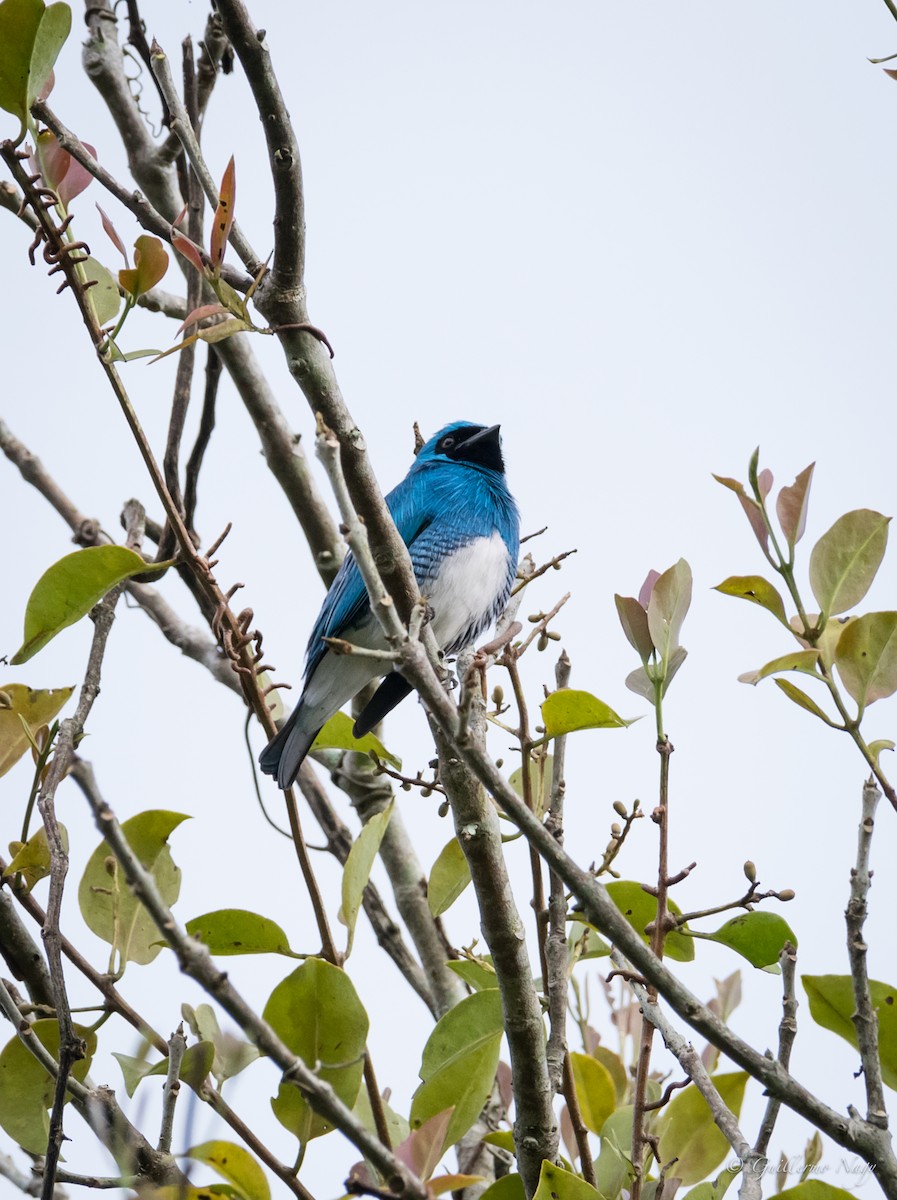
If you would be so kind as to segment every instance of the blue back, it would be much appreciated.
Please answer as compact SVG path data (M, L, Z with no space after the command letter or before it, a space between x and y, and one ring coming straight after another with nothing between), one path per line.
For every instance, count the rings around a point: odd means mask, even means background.
M444 427L423 446L404 480L384 497L398 531L409 550L417 581L423 592L446 556L479 537L490 537L497 531L508 547L511 563L510 586L519 551L519 515L515 501L508 490L504 474L475 463L453 460L435 451L436 444L445 435L472 422L454 422ZM311 676L327 649L323 637L342 636L369 614L369 598L351 551L345 558L329 590L307 645L306 678Z

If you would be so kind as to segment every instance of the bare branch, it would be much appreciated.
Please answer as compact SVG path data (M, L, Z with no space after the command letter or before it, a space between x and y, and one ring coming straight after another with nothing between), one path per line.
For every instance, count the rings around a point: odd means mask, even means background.
M779 963L782 973L783 994L782 1013L779 1029L778 1060L787 1071L789 1066L791 1051L797 1033L796 1014L798 1006L795 991L795 980L797 957L796 949L790 942L786 942L779 957ZM771 1096L768 1101L754 1148L757 1154L765 1155L781 1108L781 1100Z
M163 1086L163 1108L158 1147L161 1153L170 1153L176 1105L180 1090L180 1074L181 1064L187 1047L182 1022L168 1040L168 1067L166 1080Z

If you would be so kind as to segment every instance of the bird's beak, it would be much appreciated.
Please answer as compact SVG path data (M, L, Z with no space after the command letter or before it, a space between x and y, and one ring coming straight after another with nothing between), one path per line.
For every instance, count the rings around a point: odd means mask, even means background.
M500 425L495 425L484 429L468 438L448 452L448 456L456 461L461 461L483 466L500 473L505 470L501 452Z

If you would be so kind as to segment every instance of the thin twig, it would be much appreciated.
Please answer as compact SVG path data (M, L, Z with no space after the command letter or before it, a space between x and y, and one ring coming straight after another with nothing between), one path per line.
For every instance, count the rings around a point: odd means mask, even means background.
M175 1111L180 1089L180 1073L181 1065L187 1046L182 1022L170 1037L168 1043L168 1066L166 1080L163 1086L163 1103L158 1148L163 1153L170 1152L173 1133Z
M797 1033L796 1013L798 1005L795 990L795 981L797 957L796 949L792 943L786 942L779 957L783 989L782 1012L779 1028L779 1039L777 1059L786 1070L789 1066L792 1047ZM781 1100L771 1095L768 1100L754 1149L757 1154L765 1157L781 1107Z

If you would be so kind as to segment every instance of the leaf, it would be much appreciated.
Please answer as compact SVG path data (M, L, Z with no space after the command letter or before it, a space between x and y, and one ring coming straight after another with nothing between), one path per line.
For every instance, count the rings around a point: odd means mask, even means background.
M596 1134L600 1133L607 1119L616 1108L617 1092L613 1079L605 1066L592 1056L571 1051L570 1057L576 1093L583 1121L587 1129Z
M40 578L29 597L25 614L23 644L10 661L14 666L26 662L62 630L79 620L116 585L131 577L147 571L147 565L141 556L123 546L103 545L79 550L65 556L50 567Z
M746 494L743 484L733 479L713 474L713 477L724 486L735 493L739 501L764 554L768 557L768 533L760 506L754 499Z
M881 752L885 750L893 751L895 748L895 742L889 739L879 739L869 743L867 747L875 762L878 764Z
M95 281L86 294L98 325L102 327L113 320L117 315L121 306L121 299L117 283L109 270L97 260L90 257L81 264L86 281ZM92 549L106 549L112 547L97 547Z
M564 1169L544 1159L541 1168L539 1182L532 1200L603 1200L599 1191L575 1173Z
M800 707L816 716L832 728L838 727L808 695L787 679L775 678L774 682L787 697Z
M550 803L552 784L553 755L535 752L529 758L529 771L530 793L537 816L541 817L548 808ZM523 772L522 768L517 768L509 778L510 785L521 798L525 800Z
M740 682L755 685L761 680L777 673L788 671L802 672L821 679L817 669L820 656L819 652L814 649L793 652L772 660L757 670L744 673L738 677Z
M149 291L153 287L165 276L169 263L169 257L159 238L144 234L138 237L134 244L134 268L127 268L119 271L119 282L122 288L135 299Z
M21 683L3 684L2 692L7 700L0 709L0 778L27 752L31 744L25 726L33 737L42 726L50 724L72 695L74 689L70 687L43 690L30 688Z
M471 882L470 869L462 848L457 838L452 838L441 850L431 870L427 887L427 901L432 916L437 917L446 912ZM492 987L497 986L493 978Z
M24 882L24 890L29 893L37 882L49 875L51 870L51 858L45 829L42 825L36 832L15 854L3 874L3 878L11 878L20 873ZM69 842L66 827L60 823L59 832L63 849L67 854Z
M631 1177L631 1151L633 1116L633 1106L627 1105L616 1110L608 1119L601 1131L601 1147L599 1155L595 1162L596 1183L603 1196L616 1197Z
M116 947L124 960L145 964L155 960L161 949L160 934L149 913L129 887L108 843L104 840L90 856L79 886L78 899L82 915L89 928L104 941ZM181 873L172 860L168 844L169 835L185 820L190 819L186 815L163 810L148 810L122 822L122 833L143 867L149 871L164 902L171 907L179 896Z
M652 642L663 664L667 664L678 646L681 628L691 602L692 586L692 575L690 567L684 559L680 559L676 564L661 574L654 587L647 608L647 620Z
M625 597L615 594L614 598L618 616L626 638L639 655L645 665L654 651L654 647L648 625L646 610L635 597Z
M786 941L797 947L797 938L786 921L779 914L755 910L734 917L713 934L708 935L709 939L733 949L757 968L768 968L778 964L779 957Z
M410 1122L413 1128L421 1126L425 1121L448 1108L454 1108L442 1149L455 1144L472 1126L491 1091L496 1072L503 1029L500 997L497 988L475 993L462 1000L438 1021L424 1048L420 1073L422 1081L412 1100Z
M232 1185L240 1200L270 1200L270 1188L263 1170L256 1160L241 1146L226 1141L214 1140L192 1147L185 1152L186 1157L208 1165Z
M442 1175L429 1180L428 1191L431 1196L437 1197L449 1191L461 1191L476 1183L484 1181L485 1176L455 1173Z
M818 976L804 975L801 979L809 1001L811 1016L816 1023L837 1034L857 1049L858 1043L852 1017L856 1009L851 976L822 975ZM891 1088L897 1091L897 989L882 982L870 981L869 985L872 1004L878 1019L879 1051L883 1080Z
M47 1148L49 1125L49 1111L53 1102L56 1081L17 1036L13 1036L0 1053L0 1125L21 1148L30 1154L45 1155ZM59 1026L55 1018L36 1020L30 1027L32 1035L59 1061ZM86 1057L75 1062L71 1074L82 1083L87 1074L97 1047L96 1033L76 1024L74 1033L86 1043Z
M219 303L215 302L199 306L191 311L175 332L176 336L192 325L211 316L222 315L229 311Z
M429 1180L442 1157L445 1138L454 1110L449 1108L430 1118L410 1133L404 1141L396 1149L396 1157L407 1166L423 1181Z
M628 1089L629 1079L625 1066L620 1056L602 1045L597 1045L591 1051L591 1056L596 1059L607 1071L613 1083L618 1103L622 1102Z
M741 1174L741 1167L733 1168L726 1167L714 1181L707 1181L699 1184L686 1194L683 1200L722 1200L731 1183Z
M842 631L835 648L835 663L846 689L862 710L869 704L893 694L897 689L897 612L880 612L862 615L849 623Z
M47 130L42 132L38 137L40 169L49 186L55 190L60 201L65 208L93 182L93 176L70 154L60 146L54 134ZM85 142L84 147L96 160L96 148ZM54 177L57 182L50 182Z
M374 734L367 734L359 740L352 735L353 720L344 712L337 712L323 726L312 745L310 754L319 749L333 749L348 750L364 754L374 753L378 758L387 762L397 770L401 769L401 760L387 750Z
M171 243L173 248L185 258L202 274L206 275L206 270L201 249L173 225L171 231Z
M809 494L815 463L811 463L807 468L798 475L792 485L781 489L776 502L776 509L779 522L788 545L792 550L805 531Z
M215 1056L215 1048L210 1041L200 1041L186 1049L181 1062L179 1077L190 1086L198 1088L204 1084L212 1069ZM169 1057L163 1057L155 1063L149 1063L143 1058L134 1057L113 1051L113 1055L117 1060L121 1069L128 1097L133 1097L140 1082L149 1076L166 1077L169 1069Z
M778 1195L780 1200L855 1200L855 1193L847 1191L817 1179L810 1179L795 1186L781 1191ZM861 1169L855 1172L859 1177L855 1182L855 1186L860 1186L865 1180L869 1171L875 1170L864 1163Z
M234 218L235 198L235 167L234 158L232 155L223 176L219 192L219 200L213 220L210 244L210 256L216 273L220 270Z
M552 738L583 729L620 728L630 725L634 721L623 719L607 705L589 692L574 689L564 688L551 693L542 704L541 708L546 737Z
M239 318L231 318L202 329L198 332L197 337L208 344L215 344L241 332L248 331L251 327L247 321Z
M385 1098L381 1097L381 1101L392 1145L397 1147L409 1137L410 1127L405 1117L397 1113L389 1104ZM370 1132L376 1135L377 1129L371 1106L369 1094L366 1088L362 1087L359 1092L353 1112Z
M762 576L730 576L714 589L723 594L745 599L766 609L787 626L787 621L783 599L776 588Z
M645 928L657 918L657 899L643 890L640 882L616 880L606 885L606 889L613 902L632 926L646 942L651 942L649 937L645 932ZM665 954L676 961L693 961L695 952L692 939L678 930L668 934L664 942ZM681 915L681 910L675 902L668 899L668 910L675 915Z
M341 917L348 930L346 957L351 953L358 914L361 906L363 894L392 813L393 800L386 808L369 819L352 845L344 868L342 880L342 900Z
M490 958L485 958L481 960L461 959L447 961L446 966L466 982L473 990L478 991L493 989L498 986L496 974Z
M693 1083L676 1095L663 1112L659 1122L660 1136L660 1157L665 1162L676 1157L675 1173L685 1186L698 1182L719 1166L731 1151L726 1139L716 1126L709 1106ZM745 1071L712 1076L712 1081L726 1106L737 1118L740 1112L748 1076Z
M341 1100L350 1108L355 1104L363 1076L365 1050L369 1021L349 976L343 971L320 958L311 958L274 988L262 1015L289 1048L321 1079L329 1083ZM271 1104L278 1121L298 1138L301 1145L330 1131L333 1127L325 1118L315 1113L297 1087L282 1082Z
M122 255L126 266L129 264L128 256L124 245L112 221L98 203L96 208L100 214L103 228L109 238Z
M209 1069L214 1076L219 1087L228 1079L238 1074L259 1057L259 1051L255 1046L232 1034L221 1030L214 1011L209 1004L199 1004L196 1008L184 1003L181 1007L181 1013L195 1037L212 1045L214 1050L214 1059Z
M482 1193L480 1200L527 1200L521 1176L515 1172L499 1178Z
M825 617L843 612L859 603L868 591L884 555L887 542L889 518L871 510L862 509L850 512L840 517L814 546L810 557L809 574L812 591Z
M287 936L277 923L254 912L238 909L225 909L214 911L188 921L185 928L188 934L207 946L211 954L224 956L233 955L275 953L295 958L300 956L290 948Z
M45 9L37 30L31 55L25 108L29 109L45 88L61 49L67 39L71 29L72 16L70 7L64 3L54 3Z

